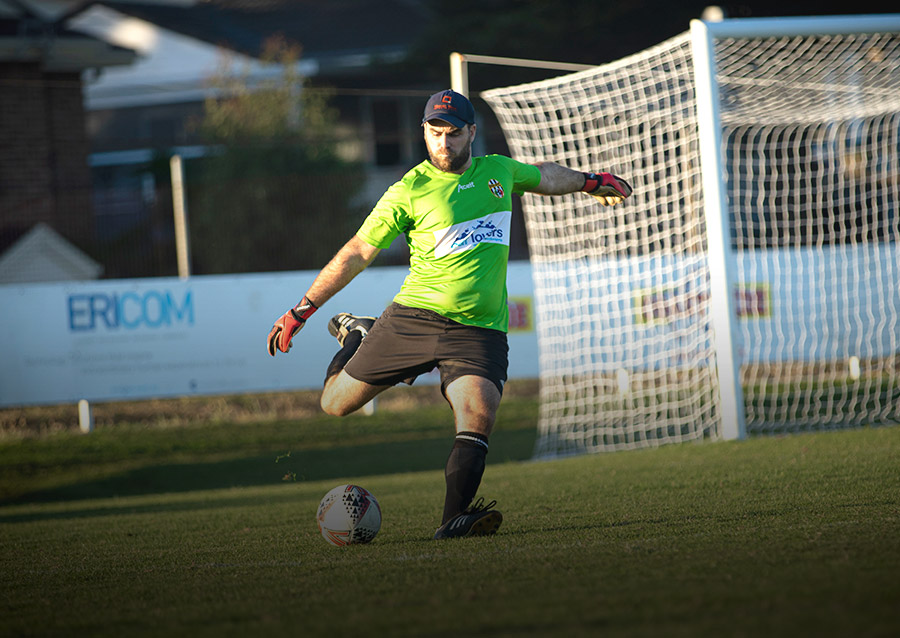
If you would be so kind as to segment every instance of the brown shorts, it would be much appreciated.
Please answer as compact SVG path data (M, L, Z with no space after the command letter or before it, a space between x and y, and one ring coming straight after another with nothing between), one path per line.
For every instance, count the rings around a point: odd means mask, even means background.
M502 394L503 386L507 379L508 359L507 333L490 329L464 325L429 310L414 308L392 303L377 320L344 370L353 378L374 385L394 385L401 382L412 384L417 376L429 372L437 366L441 376L441 390L444 394L448 385L457 378L472 374L490 380Z

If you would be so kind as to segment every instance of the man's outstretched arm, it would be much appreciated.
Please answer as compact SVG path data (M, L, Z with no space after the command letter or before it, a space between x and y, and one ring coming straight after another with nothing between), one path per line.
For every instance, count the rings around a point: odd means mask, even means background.
M593 196L603 205L616 205L632 194L632 189L626 180L609 173L586 173L574 170L553 162L539 162L535 164L541 172L541 183L532 192L545 195L560 195L574 192L583 191Z
M275 356L277 350L286 353L290 350L292 337L304 326L306 321L314 312L348 284L374 260L380 249L370 245L355 235L351 240L347 242L319 273L302 300L278 319L273 326L267 338L267 348L270 355Z
M372 246L355 235L347 242L320 272L305 295L320 307L347 285L361 272L370 265L381 250Z

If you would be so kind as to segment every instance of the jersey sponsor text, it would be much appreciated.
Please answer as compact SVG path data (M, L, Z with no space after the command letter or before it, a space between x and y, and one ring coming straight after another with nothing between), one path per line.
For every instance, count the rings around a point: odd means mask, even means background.
M489 243L509 246L511 211L501 211L472 220L456 224L444 229L434 231L435 243L435 257L441 257L470 250L482 243Z

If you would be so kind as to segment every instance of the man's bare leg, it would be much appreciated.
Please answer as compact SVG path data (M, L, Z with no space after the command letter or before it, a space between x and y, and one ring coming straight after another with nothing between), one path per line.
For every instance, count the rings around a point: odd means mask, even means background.
M475 375L466 375L455 380L444 390L454 412L456 429L456 438L445 468L446 492L442 524L434 538L446 538L462 535L477 535L494 533L502 521L502 515L488 506L479 508L477 503L467 512L476 494L484 472L489 437L494 424L501 397L501 393L490 380Z

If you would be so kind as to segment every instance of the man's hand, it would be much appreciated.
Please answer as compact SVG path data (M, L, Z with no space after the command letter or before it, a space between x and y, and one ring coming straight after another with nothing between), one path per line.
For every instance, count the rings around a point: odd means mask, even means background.
M633 190L626 180L609 173L585 173L585 185L583 190L598 200L600 204L606 206L619 204L632 194Z
M277 349L286 354L290 350L292 337L304 326L306 321L318 308L305 296L295 307L290 309L275 322L268 336L267 343L269 354L274 357Z

